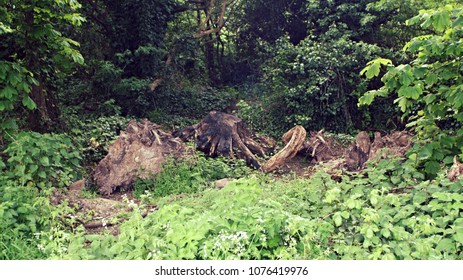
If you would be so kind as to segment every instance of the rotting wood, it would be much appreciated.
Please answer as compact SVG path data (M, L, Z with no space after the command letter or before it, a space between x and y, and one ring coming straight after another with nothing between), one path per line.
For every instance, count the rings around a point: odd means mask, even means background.
M303 145L306 137L306 130L301 126L296 126L290 130L283 135L282 139L286 146L276 154L262 167L262 171L267 173L273 171L283 164L288 160L294 157L299 151Z
M265 137L259 137L251 133L241 119L232 115L216 111L211 111L201 122L195 125L187 127L174 133L174 136L180 138L184 141L194 139L197 149L205 153L210 156L224 156L232 159L237 158L245 160L247 164L259 169L261 165L255 155L261 156L265 156L268 152L274 148L271 141Z
M455 182L461 179L463 174L463 164L458 161L457 156L454 156L453 164L452 166L447 173L447 176L450 181Z

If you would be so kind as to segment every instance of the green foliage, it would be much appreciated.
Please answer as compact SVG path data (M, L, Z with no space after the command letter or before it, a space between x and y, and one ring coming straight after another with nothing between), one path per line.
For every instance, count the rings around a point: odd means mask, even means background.
M83 165L92 165L97 163L108 153L108 147L119 135L126 127L129 120L128 118L113 116L108 117L103 116L93 119L88 119L83 121L79 120L74 120L68 125L72 127L70 134L78 145L82 150L83 158Z
M264 104L266 104L270 101L264 100L260 103L255 102L251 104L246 103L244 100L240 100L237 104L238 111L237 109L236 115L241 118L252 131L255 131L278 139L284 132L284 125L279 121L275 120L270 111L266 110Z
M7 173L0 173L0 260L13 259L11 260L26 259L44 259L49 255L45 250L46 247L51 248L53 243L53 234L59 233L64 235L62 219L72 211L65 205L57 206L51 204L48 198L51 193L51 189L43 189L40 191L34 187L22 185L17 181L9 177ZM47 184L47 179L40 182ZM41 183L36 182L38 186Z
M249 177L234 181L221 190L210 189L176 198L168 197L156 201L160 209L143 219L139 213L135 213L130 220L122 225L120 234L116 237L109 235L100 236L90 235L71 240L68 254L61 257L73 259L375 259L463 259L460 210L463 209L462 182L450 182L442 172L435 181L424 180L422 174L409 162L401 162L397 160L383 160L376 166L369 167L364 174L343 177L337 182L324 172L315 173L311 179L281 180L276 181L263 177ZM92 243L86 250L82 245L84 241ZM150 200L150 196L144 195L144 199Z
M459 60L463 51L462 37L463 33L463 8L448 6L436 10L424 10L417 16L409 20L408 24L420 24L424 28L432 29L436 33L416 37L404 46L404 50L414 55L414 61L409 64L404 64L394 67L389 60L380 59L370 62L362 72L369 78L379 75L379 66L382 64L387 66L387 72L382 77L383 85L380 89L367 92L358 102L362 105L369 105L375 97L381 97L393 93L397 93L397 97L394 101L409 120L408 126L413 127L419 138L426 141L435 141L424 146L423 150L414 154L416 159L424 162L424 171L434 177L439 169L438 164L446 157L463 153L463 142L461 126L463 119L463 100L460 93L463 80L461 73Z
M152 122L165 124L177 128L182 128L187 125L191 125L203 118L212 110L224 111L239 94L232 88L227 87L221 88L215 88L203 85L193 85L187 81L183 80L180 82L176 80L176 84L171 84L158 94L152 99L157 108L146 115Z
M239 181L231 187L227 187L220 191L214 190L206 190L200 197L188 198L180 203L176 202L162 206L161 210L143 219L136 215L121 227L121 234L117 237L106 236L102 237L94 236L86 237L93 242L87 252L69 250L69 258L98 259L247 259L283 259L300 258L304 251L299 245L302 238L314 225L308 221L287 213L279 203L261 200L263 193L259 186L259 180L255 178L244 181ZM152 233L147 235L147 229Z
M201 191L209 185L209 182L224 178L230 178L241 177L251 172L250 169L241 161L234 162L223 158L206 158L202 155L198 154L193 158L176 161L169 159L164 165L162 170L151 178L147 179L137 179L134 184L134 196L139 197L147 191L155 197L163 197L171 195L194 193Z
M74 63L83 64L83 57L76 49L79 43L65 36L58 30L57 26L68 26L77 27L85 20L77 12L81 5L76 1L63 1L45 0L26 2L13 0L0 6L0 45L2 50L0 54L0 112L6 112L21 108L32 110L36 109L39 97L43 94L42 90L47 91L44 82L48 82L60 72L64 72L70 69ZM2 125L0 129L12 128L10 123L23 116L8 114L2 114ZM44 104L38 102L42 110L46 110Z
M360 71L359 64L366 62L382 51L376 46L353 41L346 36L342 36L338 28L332 27L327 35L333 39L322 40L314 38L307 38L295 46L289 42L287 38L280 39L275 49L276 56L264 66L266 83L271 87L272 103L269 107L275 123L280 124L285 130L297 124L302 125L307 129L314 130L325 128L330 131L347 132L355 127L361 127L367 124L361 123L363 113L356 109L354 105L357 99L356 92L360 92L367 87L362 81L357 73ZM389 118L385 117L383 123Z
M332 237L335 244L333 249L340 258L349 259L461 259L463 255L461 248L462 243L456 235L459 230L458 221L461 194L462 182L450 183L443 173L436 182L422 181L422 175L411 164L406 163L400 167L393 161L382 161L376 168L368 170L368 179L358 178L351 180L345 180L326 192L325 199L332 214L331 218L335 229Z
M35 186L42 189L52 187L50 186L63 187L68 186L72 180L76 179L77 171L80 167L81 154L73 148L74 146L70 138L62 134L41 134L33 132L23 132L16 135L13 140L4 151L8 155L7 166L8 168L7 173L9 177L17 181L22 185Z

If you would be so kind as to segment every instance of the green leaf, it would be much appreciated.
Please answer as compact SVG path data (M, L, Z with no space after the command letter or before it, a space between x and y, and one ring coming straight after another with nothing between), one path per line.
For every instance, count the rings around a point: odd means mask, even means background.
M436 161L430 161L425 163L425 169L426 173L431 174L437 174L440 168L440 164Z
M445 11L443 11L436 13L433 17L433 25L436 30L436 31L441 32L451 25L451 22L449 13Z
M463 26L463 16L459 16L456 20L455 19L452 25L452 28L455 28Z
M408 86L413 82L414 78L411 72L411 68L410 65L401 65L396 68L401 72L401 73L399 77L399 80L403 87L404 86Z
M369 227L366 231L365 237L369 239L370 239L374 237L374 231L370 228Z
M399 107L400 108L402 112L406 112L407 108L410 103L406 97L402 96L394 100L394 103L398 103Z
M35 173L38 169L38 165L34 164L33 164L29 166L29 172L31 173Z
M435 146L431 144L427 144L422 148L418 154L418 159L421 160L426 160L431 158L433 154L434 147Z
M406 86L402 86L399 90L398 92L399 96L403 96L407 98L410 98L415 100L419 99L422 93L422 89L416 86L412 87Z
M37 108L36 104L29 96L25 95L22 100L22 104L27 108L30 110L36 109Z
M360 75L366 75L367 79L370 79L379 75L380 71L381 65L388 65L388 66L392 65L392 61L388 59L380 58L379 58L372 61L368 62L366 67L360 72Z
M380 69L380 64L378 63L374 63L370 65L371 66L367 68L366 75L367 78L370 79L379 75Z
M415 205L419 205L426 201L427 200L427 196L426 193L419 192L417 193L413 196L413 204Z
M463 232L460 232L453 235L454 240L462 244L463 244Z
M359 98L359 105L371 105L375 97L375 96L374 92L370 91L369 91L364 94L364 95Z
M348 219L350 216L349 212L347 211L343 211L342 210L341 215L344 219Z
M380 232L382 236L386 237L384 238L389 238L391 235L391 233L389 229L385 228L383 228Z
M338 212L336 212L333 216L333 220L336 226L338 227L342 225L342 217L340 213Z
M46 172L44 170L40 170L37 174L40 178L45 179L46 177Z
M438 79L438 76L437 75L433 73L429 73L426 77L425 79L425 83L430 86L431 86L437 83Z
M18 93L16 89L11 86L7 86L1 91L0 92L0 98L3 97L9 100L13 100L13 96L14 98Z
M40 163L44 166L49 166L50 164L49 162L49 158L47 157L43 157L41 158L40 159Z
M454 242L450 239L448 238L444 238L439 241L436 247L436 250L444 252L452 252L455 250L455 246Z

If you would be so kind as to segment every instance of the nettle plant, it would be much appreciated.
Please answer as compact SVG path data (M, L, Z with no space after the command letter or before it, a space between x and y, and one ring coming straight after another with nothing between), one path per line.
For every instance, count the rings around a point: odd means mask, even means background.
M76 170L79 170L81 157L80 153L74 149L74 146L70 138L63 134L41 134L34 132L23 132L14 136L13 140L4 151L8 155L6 175L10 178L16 181L21 185L35 186L42 189L50 187L64 187L77 177Z
M436 10L424 10L418 15L407 21L407 25L420 24L422 28L430 30L431 34L415 37L405 45L404 50L413 55L414 59L411 63L394 66L391 60L380 58L369 62L366 68L362 70L361 74L365 74L368 79L372 79L380 74L381 66L386 66L387 71L381 78L384 85L379 89L366 92L359 100L359 105L370 105L376 97L384 97L393 93L398 95L395 102L403 113L403 116L409 119L408 126L413 128L417 134L418 138L425 142L424 147L415 151L410 157L423 167L425 172L434 176L440 168L440 162L450 164L454 155L463 154L463 97L461 93L463 89L463 80L461 59L463 52L463 9L461 5L455 6L448 5Z
M308 244L314 233L315 222L294 215L284 210L282 203L265 199L266 194L262 190L260 179L255 178L241 179L221 190L211 189L172 202L172 197L168 197L163 201L158 201L161 209L143 218L139 213L132 216L130 220L122 225L118 236L86 236L71 241L67 258L98 259L295 259L315 257L319 252L317 242L307 248L303 244L303 240ZM80 246L86 240L92 244L87 249Z

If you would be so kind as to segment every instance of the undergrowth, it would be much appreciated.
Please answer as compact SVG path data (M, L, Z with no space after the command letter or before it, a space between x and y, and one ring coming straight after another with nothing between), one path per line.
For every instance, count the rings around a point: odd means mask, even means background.
M298 179L289 181L277 180L261 175L238 179L221 190L208 189L181 197L167 197L155 200L160 210L144 218L138 213L120 227L120 235L81 235L72 239L67 254L60 257L72 259L463 259L463 219L461 213L463 207L462 182L451 182L442 174L434 181L424 180L421 174L409 163L404 164L397 160L386 160L358 175L344 175L340 181L333 180L325 173L316 173L309 179ZM155 199L148 195L142 195L142 201L149 202ZM86 249L81 247L85 242L92 244Z
M137 179L134 184L134 196L138 198L147 192L147 191L155 197L162 197L170 195L193 193L200 191L211 185L213 181L225 178L237 178L242 177L250 173L251 169L247 167L244 161L240 160L233 161L225 158L208 158L197 152L193 157L180 160L169 158L160 172L147 179Z
M48 135L41 141L33 141L37 135L32 133L19 135L5 151L9 158L0 168L0 259L255 259L425 259L440 260L463 259L463 181L450 182L442 169L433 181L427 179L416 162L397 159L383 160L357 174L345 173L336 181L328 174L319 170L309 178L292 178L276 179L258 172L253 172L242 162L234 163L221 158L213 159L198 155L181 161L169 160L162 171L154 177L136 182L134 193L140 201L140 205L126 201L133 210L129 219L121 224L118 236L105 232L98 234L85 233L82 226L76 227L75 210L64 201L61 205L52 205L50 198L57 187L63 189L69 183L62 178L73 178L72 172L81 156L67 151L70 145L69 139L61 135ZM236 178L222 189L214 188L213 181L223 178ZM160 209L143 217L147 204L156 206ZM20 147L41 148L35 153L27 153Z

